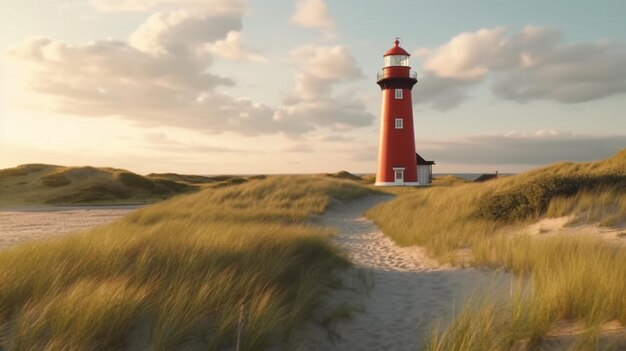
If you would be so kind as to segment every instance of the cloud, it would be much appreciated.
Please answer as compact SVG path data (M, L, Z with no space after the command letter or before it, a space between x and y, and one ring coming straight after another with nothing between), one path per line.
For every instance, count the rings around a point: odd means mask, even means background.
M590 43L564 43L562 33L555 29L527 25L522 31L509 35L504 27L499 27L458 34L448 42L434 49L419 49L415 54L423 59L425 73L420 86L414 96L417 103L429 105L435 109L444 110L459 106L468 96L467 91L476 85L486 81L492 81L492 92L497 97L523 103L536 100L547 100L563 103L580 103L626 92L626 45L617 42L601 41Z
M91 2L97 10L109 12L113 11L130 12L151 11L149 10L160 9L185 8L197 10L211 10L215 15L223 13L243 12L244 6L243 0L91 0Z
M313 100L331 93L331 86L335 83L353 80L364 77L355 59L344 45L305 45L292 50L290 54L291 61L297 64L304 72L296 76L296 96L305 100Z
M482 29L476 32L471 33L467 32L459 34L443 45L428 54L427 59L424 64L424 70L435 73L438 77L447 78L452 78L460 80L474 80L483 78L489 70L490 63L495 57L499 56L504 39L505 29L501 27L491 29Z
M213 43L206 44L205 48L208 52L227 59L239 61L242 60L247 60L262 63L268 63L268 60L260 54L254 53L244 48L241 38L241 33L236 31L230 31L227 35L225 39L216 41Z
M314 126L321 126L329 128L336 131L344 131L352 129L356 127L362 127L370 125L375 118L372 114L367 111L365 105L362 101L356 100L340 101L342 100L331 98L325 98L313 101L300 101L279 107L277 114L279 121L298 121L305 125L311 125L307 130L312 130Z
M33 39L12 50L13 55L30 63L33 76L29 86L31 90L54 98L55 109L61 112L81 116L118 116L144 126L175 126L213 132L233 131L245 134L276 132L282 130L283 126L273 120L273 109L268 106L228 95L215 89L221 86L233 85L234 81L206 72L211 59L197 57L186 51L155 55L151 52L145 52L123 41L103 40L83 45L71 45L47 39Z
M305 144L298 144L287 148L285 148L281 151L288 153L313 153L314 151L311 145Z
M474 85L474 82L470 81L448 78L439 77L432 73L426 73L424 76L419 78L419 85L413 88L413 104L424 104L428 105L432 108L441 111L446 111L457 107L469 97L468 88Z
M184 152L185 153L191 152L204 153L223 153L244 152L242 150L207 145L200 145L192 143L185 143L170 139L165 133L145 133L143 140L150 149L161 151L176 153ZM250 150L245 152L251 152Z
M333 81L348 80L362 77L363 75L354 58L349 52L346 46L342 45L305 45L293 49L290 53L290 57L292 61L298 63L301 67L305 67L307 74L322 80L329 80Z
M334 26L334 22L329 14L327 6L324 0L301 0L296 3L295 10L290 20L294 24L304 27L328 30L332 30Z
M544 57L530 57L530 63L526 66L517 67L506 74L496 77L496 82L493 87L494 94L502 98L523 102L538 100L550 100L565 103L578 103L602 98L626 92L626 47L616 43L600 42L591 44L582 44L566 46Z
M375 118L372 114L367 111L363 101L349 96L336 97L333 93L333 88L336 84L354 81L360 79L363 75L354 58L344 45L305 45L292 50L290 54L291 61L296 65L299 71L295 77L296 82L294 93L286 97L283 105L277 109L277 116L279 121L299 121L313 125L328 127L334 130L343 130L370 125Z
M332 134L334 135L329 135L322 138L321 141L328 142L343 142L352 141L354 138L351 137L338 134Z
M58 112L85 117L117 117L145 127L172 126L211 133L232 132L249 136L280 133L298 135L322 128L342 130L369 125L374 118L366 109L362 101L349 98L336 99L331 92L336 83L353 81L363 76L355 61L344 46L304 46L296 49L290 54L297 69L295 93L285 100L289 103L275 107L225 93L223 88L235 85L234 80L211 72L215 54L237 59L263 60L242 48L241 43L242 16L236 12L224 12L176 10L169 12L159 12L151 15L127 40L97 40L84 44L70 44L46 38L31 39L12 49L9 55L29 65L31 77L28 83L29 90L47 98L53 105L48 107Z
M420 154L426 158L434 160L440 165L447 163L456 164L481 164L538 165L556 162L564 160L582 162L605 158L610 156L626 146L626 135L581 135L551 130L542 130L532 133L509 133L497 135L480 135L470 136L448 140L418 140L417 147Z
M129 44L142 51L155 54L187 55L202 44L211 43L225 37L230 32L242 29L242 20L241 15L236 13L215 15L211 12L198 12L186 10L177 10L172 12L159 12L152 15L130 36Z

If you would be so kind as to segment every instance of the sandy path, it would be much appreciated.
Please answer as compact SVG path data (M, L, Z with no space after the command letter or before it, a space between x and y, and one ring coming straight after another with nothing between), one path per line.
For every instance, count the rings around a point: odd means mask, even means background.
M423 249L418 247L402 248L396 245L371 221L363 217L363 212L390 197L372 196L360 200L333 205L320 220L323 224L335 227L338 231L335 240L347 253L356 267L343 273L342 277L344 288L334 290L325 299L316 317L318 323L310 323L295 339L288 349L307 350L419 350L424 341L424 334L434 321L449 317L454 308L459 308L464 300L474 289L495 284L508 286L510 278L506 274L470 269L458 269L440 265L426 256ZM331 322L330 328L321 326L319 322L340 305L350 305L363 311L353 313L352 318L338 321L334 326Z
M111 222L142 206L85 206L81 207L48 207L4 210L0 211L0 249L11 247L27 241L65 234L72 232L81 231Z

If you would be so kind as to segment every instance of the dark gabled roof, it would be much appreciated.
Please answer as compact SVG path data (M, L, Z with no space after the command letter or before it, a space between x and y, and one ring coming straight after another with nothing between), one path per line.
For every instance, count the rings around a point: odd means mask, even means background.
M495 179L499 176L498 175L497 173L493 174L483 174L473 181L476 182L484 182L490 180Z
M417 153L416 154L416 164L419 165L433 165L436 163L433 161L427 161L423 158Z

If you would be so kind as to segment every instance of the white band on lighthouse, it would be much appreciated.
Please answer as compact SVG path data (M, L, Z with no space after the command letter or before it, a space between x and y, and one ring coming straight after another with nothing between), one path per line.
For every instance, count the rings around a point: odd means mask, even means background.
M399 185L398 185L394 182L375 182L374 186L401 186ZM428 184L421 184L417 182L404 182L402 186L428 186Z

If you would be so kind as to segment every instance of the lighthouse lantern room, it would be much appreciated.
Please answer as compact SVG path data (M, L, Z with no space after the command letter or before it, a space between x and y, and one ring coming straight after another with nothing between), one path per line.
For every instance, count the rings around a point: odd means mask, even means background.
M417 82L417 73L410 70L409 60L410 54L398 45L400 40L396 39L393 47L384 54L384 67L377 77L377 83L382 91L382 102L380 132L378 156L378 168L375 186L409 186L430 185L432 181L432 169L433 161L426 161L416 153L411 92L413 87Z

